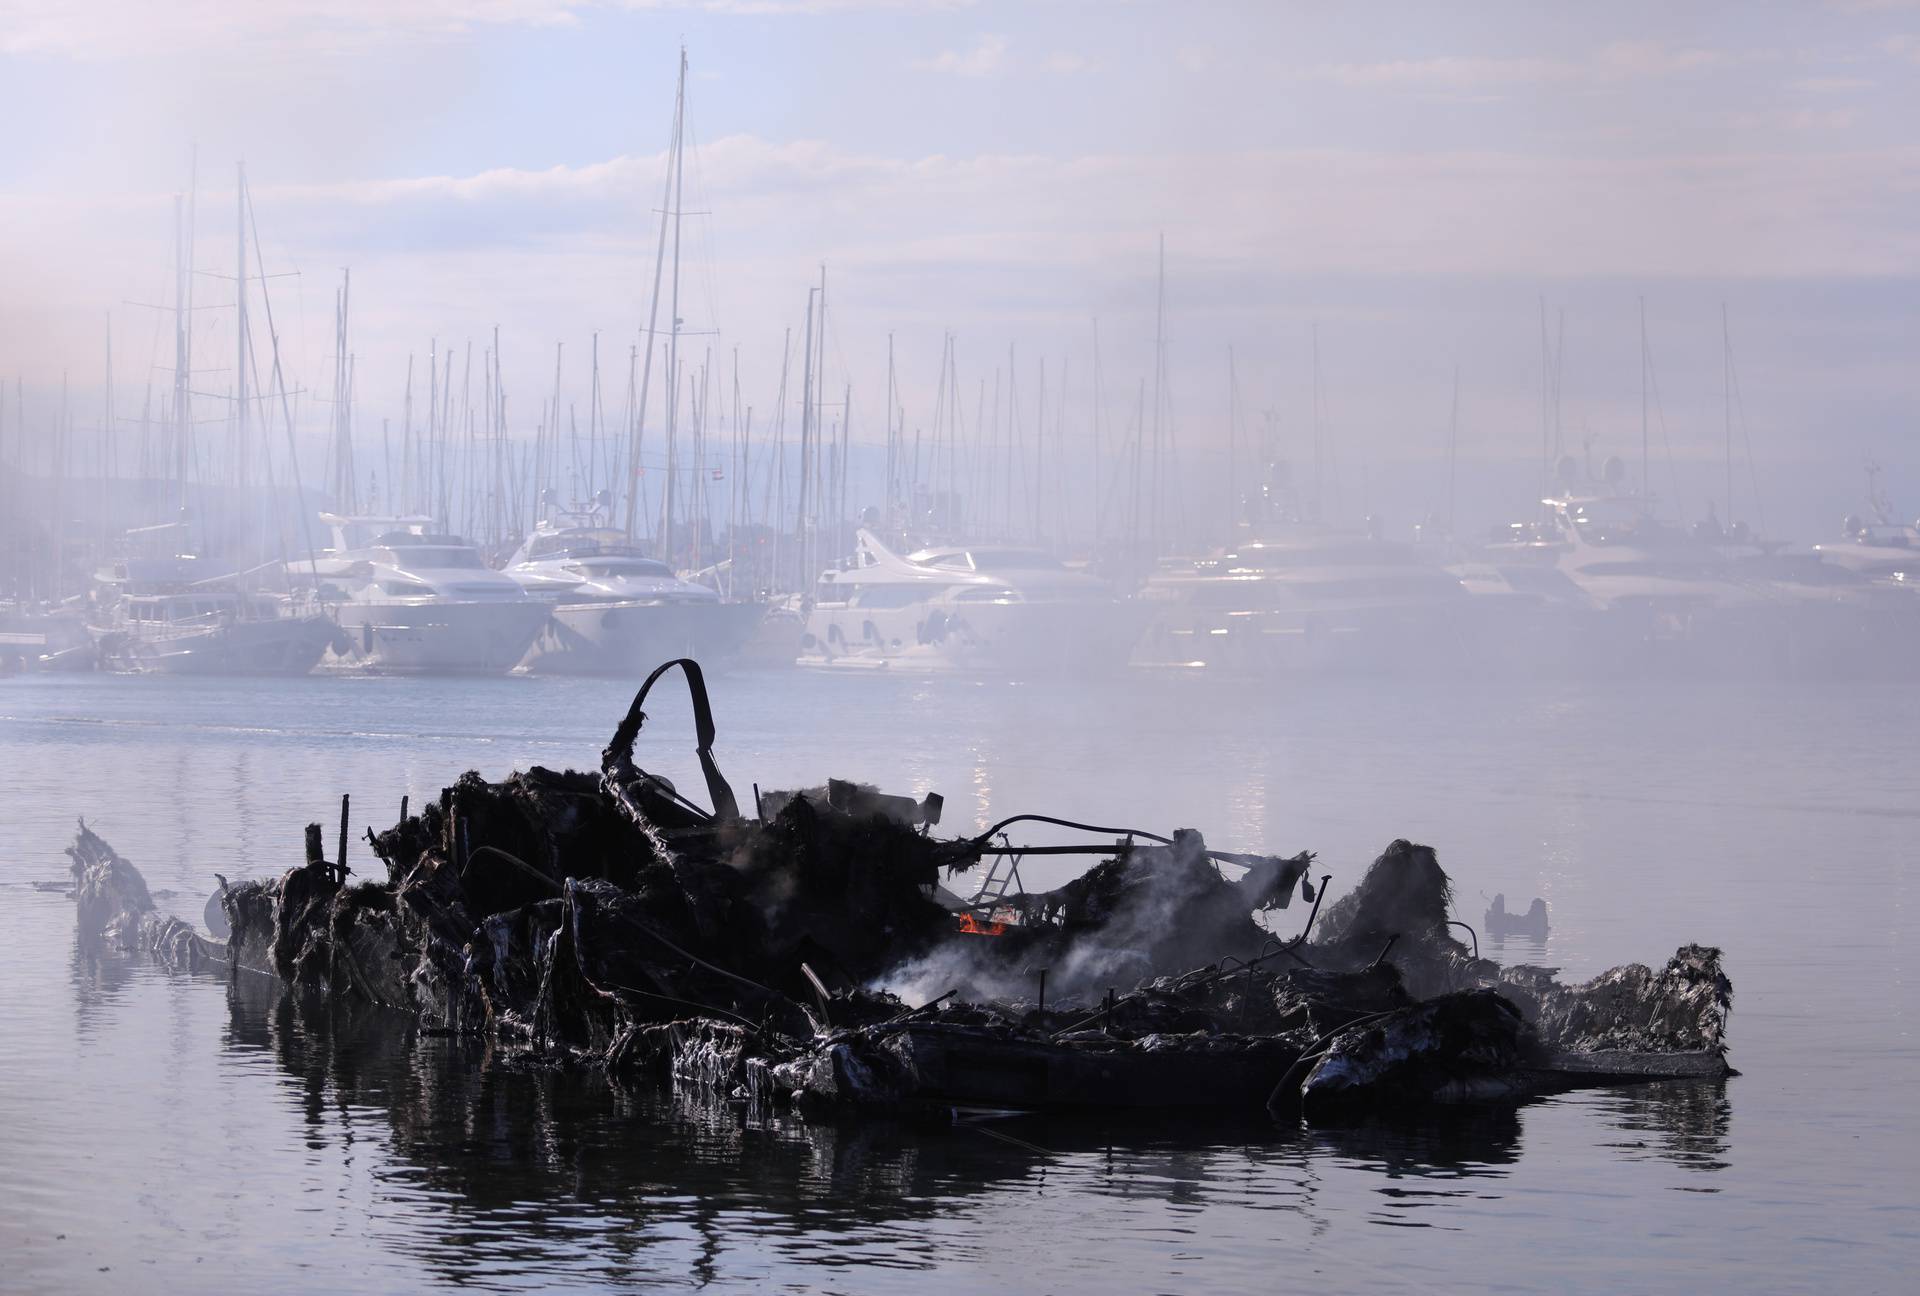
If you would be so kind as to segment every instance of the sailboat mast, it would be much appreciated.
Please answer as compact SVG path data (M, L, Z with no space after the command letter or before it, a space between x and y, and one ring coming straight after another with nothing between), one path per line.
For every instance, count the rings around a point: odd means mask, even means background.
M1649 359L1644 295L1639 300L1641 379L1642 465L1642 494L1647 501L1651 501L1650 476L1649 366Z
M1236 358L1234 347L1230 344L1228 348L1229 372L1229 405L1226 476L1228 543L1232 544L1238 511L1237 490L1235 467L1237 443L1238 403Z
M672 164L672 193L671 210L673 253L670 306L669 351L667 369L668 393L666 431L668 443L668 465L664 511L666 556L670 566L674 561L674 538L676 478L676 431L681 373L678 356L678 344L681 322L678 308L682 235L684 95L685 55L683 49L681 72L681 108L677 112Z
M183 196L177 194L174 201L175 217L175 357L172 408L173 444L169 467L173 490L180 493L184 488L189 422L189 371L188 336L186 322L187 240ZM176 493L174 501L176 508L180 501Z
M1450 540L1456 535L1455 493L1457 450L1459 379L1459 369L1457 364L1454 369L1452 398L1450 416L1448 450L1448 492L1447 533Z
M636 511L639 503L645 418L653 359L661 281L663 270L675 164L683 132L687 61L685 48L681 47L673 128L668 157L668 173L662 201L661 219L647 330L643 340L646 354L641 372L631 439L625 529L630 539L635 533Z
M1323 520L1323 482L1324 468L1321 379L1318 320L1312 324L1312 425L1314 471L1313 522L1318 523Z
M237 466L239 485L246 486L248 422L248 368L246 359L248 335L248 277L245 210L245 163L240 161L236 166L236 241L237 253L235 283L236 301L235 345L235 440L239 462Z
M811 466L812 440L814 367L815 303L818 287L810 287L807 308L803 360L802 418L801 426L795 517L796 538L799 555L799 569L796 580L796 589L804 588L802 583L812 578L808 563L810 555L807 540L807 515Z
M1161 525L1161 511L1163 490L1162 439L1162 410L1165 398L1163 387L1165 372L1164 327L1165 295L1165 241L1163 232L1159 235L1156 301L1154 388L1152 422L1153 488L1152 509L1152 542L1155 555L1159 554L1162 546Z
M810 575L819 562L817 516L824 501L825 478L821 474L824 460L820 450L821 431L823 426L827 305L826 268L823 262L820 268L817 329L815 335L814 399L816 407L814 412L813 429L815 443L813 464L817 477L812 494L816 516L814 525L809 528L807 538L809 544L807 571Z
M1723 374L1725 441L1725 511L1724 525L1731 527L1734 517L1733 484L1733 425L1732 358L1727 308L1723 300L1722 307L1723 339Z

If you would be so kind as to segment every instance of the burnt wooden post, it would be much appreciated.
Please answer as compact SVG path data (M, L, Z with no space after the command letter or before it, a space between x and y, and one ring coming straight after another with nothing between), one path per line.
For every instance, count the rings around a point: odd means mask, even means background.
M335 866L339 880L343 882L348 872L346 862L348 842L350 794L343 794L340 813L337 854Z
M308 865L325 865L325 860L322 829L319 823L309 823L305 829L305 860Z

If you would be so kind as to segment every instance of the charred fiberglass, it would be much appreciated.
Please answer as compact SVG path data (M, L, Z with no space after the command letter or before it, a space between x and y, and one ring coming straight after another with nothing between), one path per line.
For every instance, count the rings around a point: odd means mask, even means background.
M1217 851L1192 829L1163 835L1024 814L968 836L938 836L941 799L892 796L852 782L761 794L745 814L713 757L714 726L700 668L686 660L661 666L640 690L592 773L531 768L492 784L471 773L370 841L387 878L353 882L345 866L345 815L335 860L310 826L306 862L270 879L223 884L206 933L156 910L137 871L83 824L71 851L82 938L184 965L270 978L343 1011L404 1012L432 1031L479 1035L528 1064L656 1073L741 1102L801 1111L1087 1108L1240 1110L1322 1122L1451 1102L1505 1101L1556 1088L1730 1074L1724 1055L1731 988L1715 948L1686 945L1660 970L1632 964L1568 986L1543 967L1497 965L1457 938L1448 879L1431 847L1394 840L1347 893L1329 904L1311 852L1282 858ZM692 690L699 760L710 810L634 762L649 689L676 666ZM1038 854L1085 855L1098 861L1063 887L1029 892L1019 883L1019 860ZM1015 833L1036 822L1081 833L1079 843L1016 846ZM968 899L946 887L959 874L985 877Z

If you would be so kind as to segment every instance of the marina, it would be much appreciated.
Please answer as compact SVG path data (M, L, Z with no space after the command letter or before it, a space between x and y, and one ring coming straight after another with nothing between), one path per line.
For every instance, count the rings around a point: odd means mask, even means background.
M1917 31L1905 4L1553 9L1494 0L1368 6L896 0L397 0L359 6L61 0L0 16L0 502L0 1293L281 1292L1273 1293L1906 1291L1920 1260L1911 962L1920 720L1920 351Z

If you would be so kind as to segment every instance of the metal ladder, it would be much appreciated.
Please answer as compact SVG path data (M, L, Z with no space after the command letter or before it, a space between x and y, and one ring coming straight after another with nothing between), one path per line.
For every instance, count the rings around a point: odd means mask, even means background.
M980 887L968 903L972 910L990 910L1006 898L1009 892L1024 893L1025 887L1019 873L1020 854L995 855ZM1008 843L1004 834L1000 839L1003 846Z

